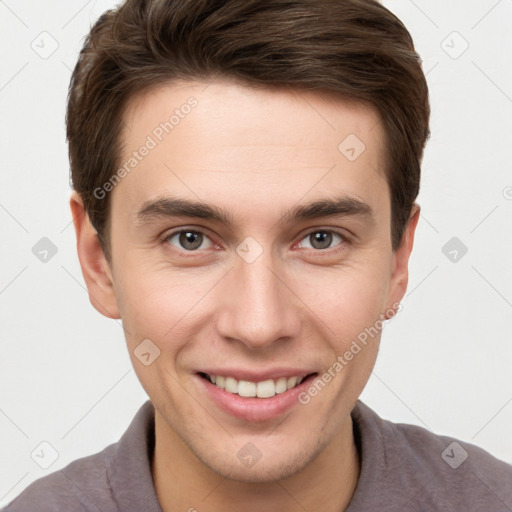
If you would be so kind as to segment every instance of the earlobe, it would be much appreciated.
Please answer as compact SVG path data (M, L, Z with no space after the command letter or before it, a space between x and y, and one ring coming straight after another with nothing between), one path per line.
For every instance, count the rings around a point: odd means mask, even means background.
M390 284L390 290L388 298L388 310L395 309L402 299L406 291L408 283L408 266L409 258L413 248L415 232L420 213L420 205L414 204L407 226L404 232L400 246L393 255L392 272ZM389 319L391 316L386 315Z
M77 192L73 192L70 199L70 204L77 241L77 251L83 275L88 291L90 301L94 308L106 317L116 319L120 318L117 301L114 290L112 273L100 243L97 232L92 225L86 212L81 198Z

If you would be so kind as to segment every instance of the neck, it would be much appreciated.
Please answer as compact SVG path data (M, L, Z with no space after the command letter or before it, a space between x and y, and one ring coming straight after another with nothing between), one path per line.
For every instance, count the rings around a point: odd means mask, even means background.
M194 511L206 512L222 510L226 512L237 511L242 509L247 512L254 512L264 510L285 512L311 510L321 510L325 512L338 512L346 510L356 488L360 470L359 454L354 440L352 420L349 414L340 431L310 464L298 473L284 479L260 483L249 483L230 480L213 471L199 460L167 424L156 410L155 419L155 448L152 461L152 471L156 492L163 512Z

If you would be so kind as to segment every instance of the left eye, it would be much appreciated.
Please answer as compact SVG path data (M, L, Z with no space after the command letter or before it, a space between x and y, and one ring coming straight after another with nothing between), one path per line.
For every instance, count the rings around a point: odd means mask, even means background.
M172 245L177 246L172 242L175 238L179 244L177 247L180 249L184 249L188 251L194 251L201 247L202 243L206 241L209 245L208 245L202 249L207 249L213 245L211 241L205 234L199 231L189 230L182 230L169 235L165 240Z
M324 230L318 230L310 233L305 237L301 240L305 240L309 242L309 246L305 246L317 250L329 249L332 242L334 238L338 238L342 242L344 241L344 237L336 232Z

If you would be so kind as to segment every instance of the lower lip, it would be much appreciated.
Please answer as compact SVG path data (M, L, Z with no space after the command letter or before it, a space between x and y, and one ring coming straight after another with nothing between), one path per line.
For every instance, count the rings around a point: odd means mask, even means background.
M242 397L237 394L230 393L212 383L199 375L196 375L206 392L219 408L233 416L248 421L255 422L259 422L275 418L285 413L298 403L298 395L309 387L311 381L315 378L316 374L312 374L295 387L282 393L277 394L270 398L250 398Z

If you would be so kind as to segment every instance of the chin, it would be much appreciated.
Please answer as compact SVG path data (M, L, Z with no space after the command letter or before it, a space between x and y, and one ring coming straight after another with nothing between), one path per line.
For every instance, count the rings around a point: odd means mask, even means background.
M210 449L205 453L199 453L193 449L194 454L202 463L214 472L227 479L243 483L268 483L288 478L302 471L307 465L313 461L322 449L321 439L317 439L315 444L306 450L304 443L292 443L288 446L281 444L280 449L269 446L260 450L256 447L259 441L245 443L240 450L230 450L228 446L216 456Z
M211 465L210 469L222 476L230 480L242 483L269 483L288 478L302 471L309 461L305 459L303 454L297 454L297 459L294 461L278 459L264 462L263 459L259 461L252 467L245 467L237 461L233 464L232 460L225 464Z

